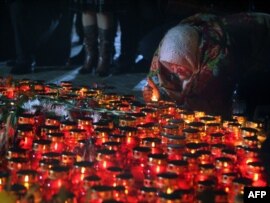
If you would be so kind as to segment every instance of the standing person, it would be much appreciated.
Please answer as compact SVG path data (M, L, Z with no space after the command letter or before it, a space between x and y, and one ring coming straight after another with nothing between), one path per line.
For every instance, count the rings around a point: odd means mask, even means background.
M257 104L263 105L270 104L269 98L266 93L269 87L270 69L270 15L261 13L241 13L223 17L219 17L214 15L199 14L185 19L179 24L168 31L162 40L153 58L150 72L150 76L158 76L160 88L164 90L169 97L178 103L192 109L200 110L214 114L229 115L232 111L232 96L234 88L238 83L243 98L246 102L247 106L246 114L251 117ZM161 94L157 85L149 78L149 84L144 90L143 94L146 101L150 101L153 95L159 100Z
M82 10L82 20L84 35L84 44L86 55L84 64L80 72L82 74L91 73L94 68L96 68L95 71L99 76L103 77L108 75L112 59L113 47L114 43L113 22L113 13L115 6L115 2L112 0L80 0L78 3Z

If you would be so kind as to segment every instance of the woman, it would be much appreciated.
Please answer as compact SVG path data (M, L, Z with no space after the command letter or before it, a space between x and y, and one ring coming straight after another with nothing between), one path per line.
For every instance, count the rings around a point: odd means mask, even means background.
M204 111L214 114L220 114L225 116L231 114L231 104L232 94L236 84L246 87L249 83L247 82L255 72L261 75L269 75L270 58L270 16L266 14L254 13L242 13L224 17L218 17L214 15L208 15L198 14L184 20L178 25L169 30L161 42L153 58L149 75L148 84L144 89L143 95L146 102L148 102L152 99L160 99L160 90L164 90L167 95L178 103L190 108ZM160 89L150 78L157 75ZM252 100L250 106L254 106L257 101Z

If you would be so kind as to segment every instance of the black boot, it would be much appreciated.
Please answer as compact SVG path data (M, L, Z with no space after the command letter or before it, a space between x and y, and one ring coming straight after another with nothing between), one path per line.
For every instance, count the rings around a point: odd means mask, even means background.
M92 26L88 26L84 27L84 43L85 51L86 55L84 64L82 68L79 72L82 74L89 73L91 73L94 67L96 67L97 63L98 56L97 39L97 29L96 25L90 25Z
M110 27L110 29L99 29L99 56L98 65L96 71L96 72L100 77L104 77L109 75L109 69L112 61L113 43L113 31Z

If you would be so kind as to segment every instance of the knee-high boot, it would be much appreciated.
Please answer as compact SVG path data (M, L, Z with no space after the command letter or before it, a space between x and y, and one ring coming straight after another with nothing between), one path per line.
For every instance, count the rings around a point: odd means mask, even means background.
M95 25L91 25L89 26L85 26L84 29L84 46L86 55L84 64L81 70L80 71L81 74L88 73L92 72L92 71L97 64L98 56L98 48L97 44L98 44L97 26Z
M112 28L108 29L100 29L100 27L98 31L99 33L99 56L98 65L96 71L97 74L102 77L109 75L109 70L112 60L113 47L114 43L113 38L113 32Z

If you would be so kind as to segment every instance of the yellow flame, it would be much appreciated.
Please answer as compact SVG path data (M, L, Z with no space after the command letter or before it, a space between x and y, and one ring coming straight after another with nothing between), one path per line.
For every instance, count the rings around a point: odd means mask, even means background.
M156 95L153 95L151 99L153 101L158 101L158 99Z
M170 187L168 188L167 189L166 193L169 194L171 194L173 191Z
M29 176L27 174L24 179L25 184L27 182L29 182Z

